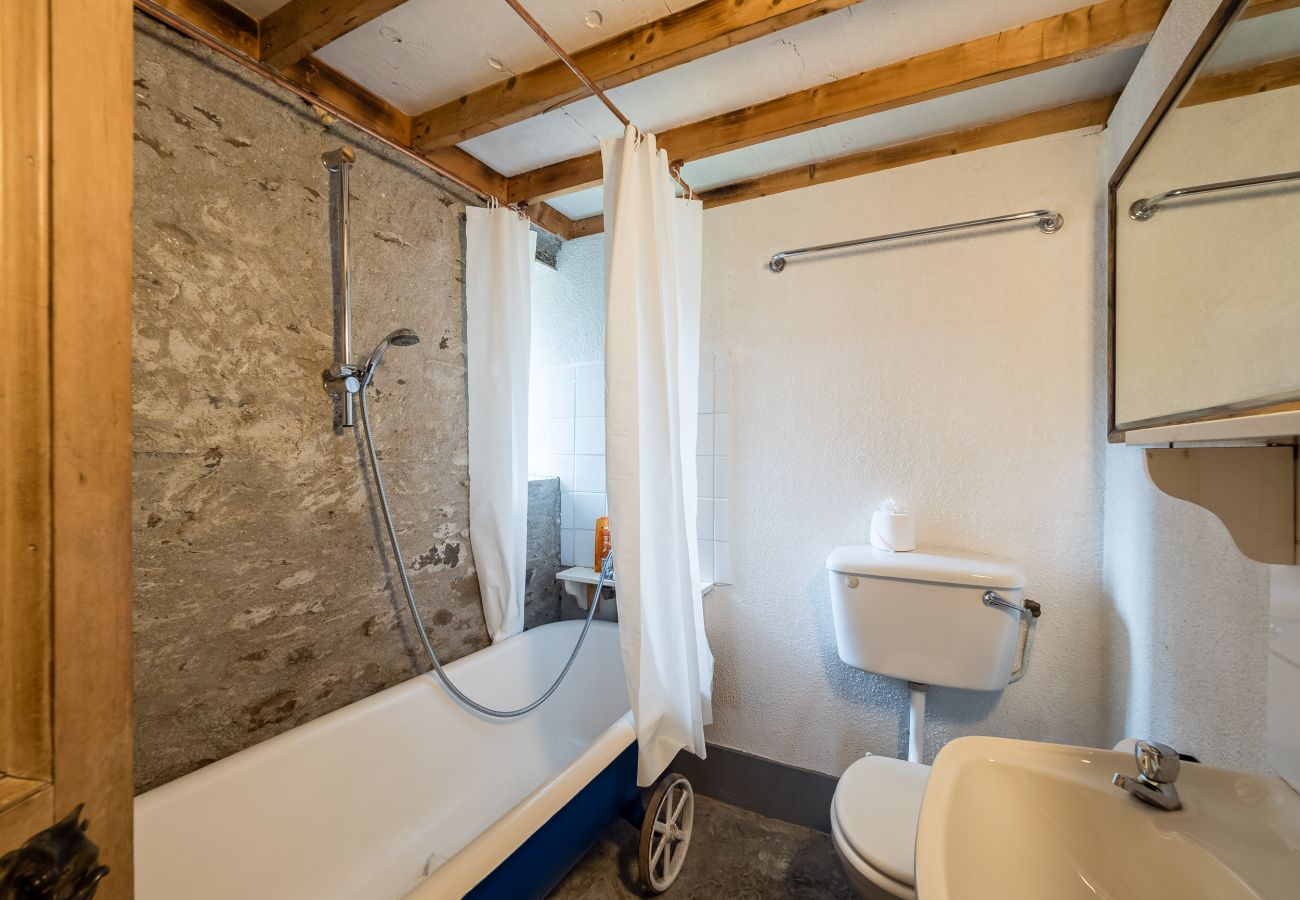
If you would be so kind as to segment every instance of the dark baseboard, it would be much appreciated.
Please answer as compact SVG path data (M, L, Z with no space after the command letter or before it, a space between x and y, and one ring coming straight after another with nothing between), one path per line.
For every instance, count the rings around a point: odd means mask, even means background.
M685 751L678 754L669 769L687 777L699 794L778 820L829 833L831 801L837 782L834 776L795 767L726 747L708 745L706 760Z

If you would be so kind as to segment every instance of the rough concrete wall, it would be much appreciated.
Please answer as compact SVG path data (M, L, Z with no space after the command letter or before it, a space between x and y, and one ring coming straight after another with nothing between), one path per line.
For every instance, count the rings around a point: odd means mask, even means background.
M538 477L528 479L527 560L525 595L525 628L559 620L562 589L555 577L562 567L560 563L560 483L558 477Z
M449 661L488 644L469 544L461 207L467 199L429 172L347 125L324 123L299 101L147 19L137 16L134 361L137 789L147 789L412 676L425 665L380 541L381 522L361 469L360 430L337 437L329 428L330 405L319 380L332 355L329 183L319 154L343 144L357 150L352 189L356 353L363 356L389 329L416 328L423 342L387 354L371 402L389 489L415 589L437 650Z

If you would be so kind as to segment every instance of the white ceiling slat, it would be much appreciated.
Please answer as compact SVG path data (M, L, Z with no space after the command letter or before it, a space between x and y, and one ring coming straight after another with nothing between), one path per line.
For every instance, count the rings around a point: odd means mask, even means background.
M698 192L773 172L999 120L1121 91L1141 55L1141 48L1134 48L1057 68L778 139L688 163L682 175ZM570 218L582 219L602 212L602 189L592 188L548 200L552 206Z
M1086 5L1085 0L993 0L977 3L955 3L950 0L869 0L854 6L617 88L608 94L638 126L654 132L785 95L926 52L961 43ZM600 138L619 133L617 122L593 100L588 98L461 144L463 149L508 176L593 152Z
M855 5L621 86L608 93L637 125L656 132L772 99L918 55L1079 8L1090 0L863 0ZM409 0L317 52L316 57L412 116L503 79L503 72L488 65L489 56L502 62L506 75L553 61L552 54L501 0ZM1117 92L1127 80L1142 50L1132 49L689 162L684 176L700 190L775 171ZM586 98L462 143L460 147L496 171L509 176L593 152L601 137L618 135L619 123L593 98ZM694 4L695 0L524 0L527 7L564 47L575 51ZM550 204L573 219L600 212L601 191L597 188L554 199ZM284 0L233 0L241 9L262 18Z
M554 60L553 54L504 2L497 0L411 0L322 49L317 57L412 116L508 77ZM567 51L575 51L693 4L689 0L527 0L527 9ZM594 10L601 20L595 28L586 24ZM504 70L497 70L488 63L489 56L504 64Z
M1266 62L1300 55L1300 7L1234 23L1203 69L1204 74L1221 73L1245 68Z

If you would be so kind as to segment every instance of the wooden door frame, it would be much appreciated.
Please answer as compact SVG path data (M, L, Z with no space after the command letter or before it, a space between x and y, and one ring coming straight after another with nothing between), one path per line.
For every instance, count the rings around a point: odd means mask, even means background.
M0 462L4 467L4 489L0 496L3 571L0 583L0 855L81 803L109 874L97 896L122 899L132 896L131 363L132 9L130 0L23 0L0 4L0 229Z

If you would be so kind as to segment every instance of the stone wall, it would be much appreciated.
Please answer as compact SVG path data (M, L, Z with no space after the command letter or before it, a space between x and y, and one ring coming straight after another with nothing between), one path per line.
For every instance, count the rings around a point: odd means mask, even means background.
M372 394L372 410L392 501L416 593L437 650L449 661L488 644L468 538L467 438L461 209L472 198L351 126L324 120L294 97L145 18L137 16L134 331L136 746L137 788L143 791L403 680L425 667L380 537L382 525L361 468L360 430L334 435L320 378L332 355L329 180L319 155L343 144L356 150L352 196L356 354L363 357L385 333L401 325L419 331L421 344L389 351ZM528 620L547 620L541 607Z
M560 483L558 477L530 477L528 485L527 564L525 598L525 628L560 620L562 589L555 576L563 567L560 562Z

